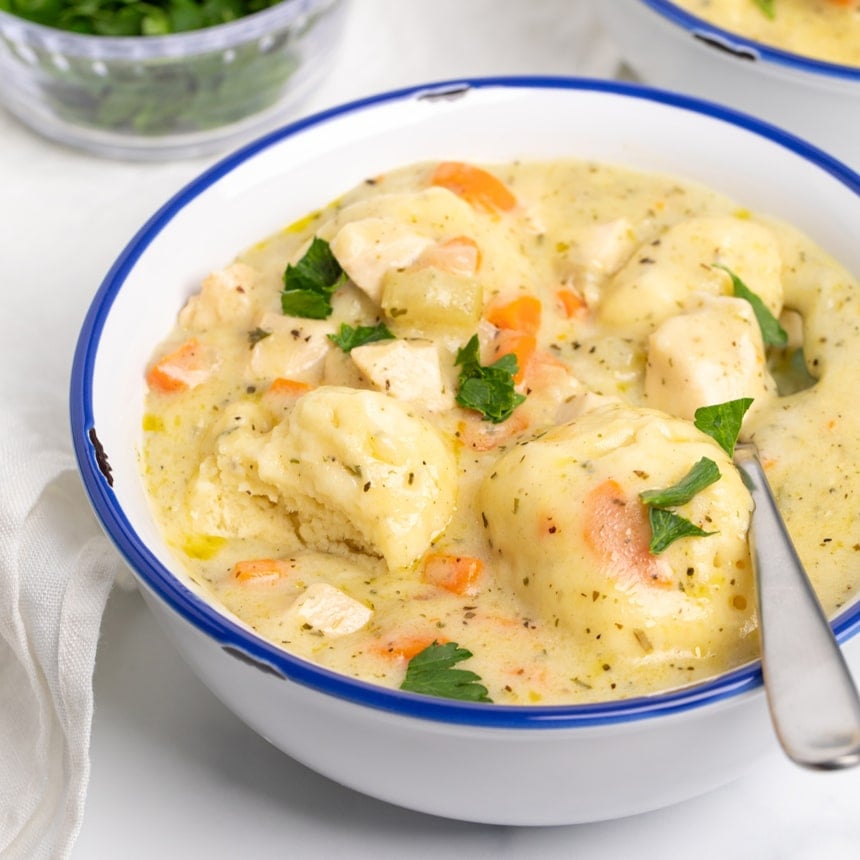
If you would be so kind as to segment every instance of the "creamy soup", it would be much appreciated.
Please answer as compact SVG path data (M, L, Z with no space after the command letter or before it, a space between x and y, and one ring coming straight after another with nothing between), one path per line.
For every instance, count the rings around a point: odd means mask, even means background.
M187 576L217 604L274 644L335 671L399 688L415 655L446 645L472 653L460 666L477 674L494 703L577 703L647 694L713 675L757 656L757 617L748 542L752 502L725 446L698 420L697 411L752 398L739 435L757 442L787 524L828 614L852 600L860 571L860 416L851 391L860 361L860 294L857 282L807 238L708 189L676 179L574 160L479 167L460 163L419 164L375 177L246 251L196 286L147 370L144 476L156 515ZM684 498L650 497L697 473L703 463L711 475ZM761 319L780 320L785 342L767 346Z
M829 62L851 66L860 66L860 0L675 0L676 5L724 29L772 46L801 55Z

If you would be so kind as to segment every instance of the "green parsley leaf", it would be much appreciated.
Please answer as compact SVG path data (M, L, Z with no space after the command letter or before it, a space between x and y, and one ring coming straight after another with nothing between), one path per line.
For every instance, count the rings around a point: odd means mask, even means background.
M649 507L649 521L651 526L652 536L649 546L651 553L656 555L662 552L675 541L687 537L697 537L713 535L717 532L707 532L686 519L670 511L657 507Z
M346 353L359 346L388 339L394 339L395 335L390 331L384 323L380 323L374 326L351 326L343 322L338 332L334 334L329 334L328 338Z
M331 296L346 279L345 273L332 253L328 242L315 236L310 246L304 256L294 265L288 265L283 276L285 287L281 294L282 310L284 314L306 318L319 319L326 319L332 312Z
M526 398L514 390L514 377L518 370L517 358L512 354L506 354L489 366L481 366L479 358L479 343L477 335L473 335L467 344L458 351L455 362L461 369L458 379L457 403L465 408L480 412L484 418L494 423L499 423L507 419Z
M480 676L468 670L452 668L458 663L471 657L472 653L453 642L441 643L435 641L409 660L405 678L401 685L402 690L434 696L477 702L492 702L488 695L488 690L480 682Z
M721 269L729 275L732 281L734 296L748 301L752 307L760 328L765 345L782 347L787 344L788 334L766 306L760 297L747 286L740 277L727 267L720 264L714 263L713 267Z
M664 508L685 504L689 501L699 492L720 479L721 474L716 462L706 457L702 457L679 482L668 488L644 491L639 494L642 501L647 505Z
M697 428L713 438L729 456L733 456L735 446L741 427L743 418L753 401L753 398L742 398L720 404L701 407L694 412L694 423Z
M751 0L767 18L771 20L776 18L775 0Z

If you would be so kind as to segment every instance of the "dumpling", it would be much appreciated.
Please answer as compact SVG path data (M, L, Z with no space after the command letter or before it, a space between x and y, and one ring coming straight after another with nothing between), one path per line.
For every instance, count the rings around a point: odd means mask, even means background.
M452 450L438 432L396 400L378 392L325 385L302 396L288 416L274 428L259 452L257 470L259 479L276 490L279 507L296 518L298 534L310 547L327 551L345 544L382 556L390 568L407 567L420 557L448 524L456 505L456 461Z
M671 227L659 238L636 253L605 286L599 299L598 314L601 320L611 326L620 326L639 336L645 335L667 318L684 310L696 294L732 295L732 282L727 272L718 266L725 266L739 277L755 292L774 315L780 314L783 300L781 252L775 235L766 227L744 219L724 216L691 218Z
M735 650L755 627L753 580L747 540L752 501L738 473L720 447L690 423L652 410L610 406L597 409L505 453L479 489L479 506L501 581L545 624L565 626L607 666L617 659L663 660L711 656L722 649ZM649 550L651 531L647 509L638 496L643 490L668 488L682 479L702 456L715 461L722 477L673 511L714 535L679 539L658 555Z

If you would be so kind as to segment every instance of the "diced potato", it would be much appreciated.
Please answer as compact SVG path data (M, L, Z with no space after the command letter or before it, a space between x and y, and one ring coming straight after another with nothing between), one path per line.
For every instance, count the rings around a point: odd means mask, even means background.
M395 329L404 333L422 333L440 330L473 330L480 319L483 304L482 287L477 280L430 267L390 271L384 276L381 301L383 311Z

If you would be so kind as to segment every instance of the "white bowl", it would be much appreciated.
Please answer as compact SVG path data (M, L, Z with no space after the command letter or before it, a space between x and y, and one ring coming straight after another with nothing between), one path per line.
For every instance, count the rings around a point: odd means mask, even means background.
M853 227L860 221L860 177L801 141L712 105L624 84L564 79L496 79L430 85L379 96L305 119L258 141L216 165L178 193L133 238L101 285L81 332L72 375L71 412L75 448L86 489L103 526L134 571L147 602L185 658L226 705L280 749L334 780L395 804L449 817L498 824L547 825L608 819L664 806L715 788L733 779L775 747L757 663L683 690L637 699L585 706L517 707L463 703L384 689L337 675L283 652L222 614L174 576L176 562L152 518L139 471L145 366L153 347L171 327L184 300L211 268L229 263L239 251L371 176L416 161L451 157L480 161L580 157L670 173L714 186L746 206L793 222L852 270L860 272L860 247ZM837 636L844 641L860 630L860 606L854 605L833 621Z
M598 4L605 24L630 66L644 82L721 102L777 124L808 139L850 164L855 170L860 168L860 68L815 60L778 49L722 29L691 14L667 0L615 0Z

